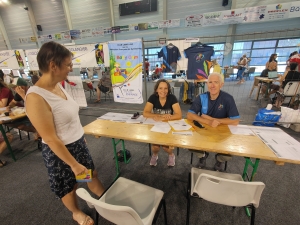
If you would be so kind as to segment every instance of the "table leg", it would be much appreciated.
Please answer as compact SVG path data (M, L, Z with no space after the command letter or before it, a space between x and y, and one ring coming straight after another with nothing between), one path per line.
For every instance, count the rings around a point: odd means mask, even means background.
M249 157L245 157L246 162L245 163L243 174L242 177L244 181L245 179L245 182L247 177L247 181L251 181L249 182L253 181L255 174L256 176L258 166L260 159L256 158L254 164ZM248 173L247 173L249 165L253 168L250 179L249 178ZM252 216L251 215L250 211L249 213L249 208L247 207L245 207L245 210L248 217Z
M116 176L114 180L118 179L118 178L120 174L120 169L118 160L117 151L117 146L121 141L122 143L122 151L124 155L124 161L127 165L129 163L130 159L127 159L126 156L125 144L124 140L121 139L117 141L116 142L115 138L112 138L112 142L114 151L114 155L116 166Z
M0 130L2 134L4 140L10 153L13 160L16 161L16 160L15 156L12 150L9 142L7 138L6 134L2 125L1 123L0 126Z

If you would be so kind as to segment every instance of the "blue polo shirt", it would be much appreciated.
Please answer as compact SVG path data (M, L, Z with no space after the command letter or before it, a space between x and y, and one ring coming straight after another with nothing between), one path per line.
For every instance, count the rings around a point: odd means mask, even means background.
M190 109L187 111L194 114L199 114L200 116L203 114L210 116L214 118L220 118L218 119L225 118L236 119L240 118L235 102L232 96L226 92L220 91L219 95L216 100L211 100L210 97L210 93L208 92L203 93L196 97L192 104Z
M177 68L177 61L180 60L181 56L179 49L175 46L164 46L158 54L158 58L164 57L163 58L163 64L165 67L162 72L176 72Z

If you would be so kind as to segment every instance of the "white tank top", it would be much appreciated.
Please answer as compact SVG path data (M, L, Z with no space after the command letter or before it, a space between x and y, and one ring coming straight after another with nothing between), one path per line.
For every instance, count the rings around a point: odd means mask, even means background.
M66 145L76 141L82 137L84 133L78 114L79 110L79 106L73 99L64 89L59 83L59 86L64 93L67 98L67 100L60 97L45 89L35 86L30 87L26 95L25 99L31 93L35 93L39 95L44 98L51 108L52 113L55 127L57 135L62 141ZM50 118L44 118L47 119L52 119ZM42 141L47 144L44 140Z

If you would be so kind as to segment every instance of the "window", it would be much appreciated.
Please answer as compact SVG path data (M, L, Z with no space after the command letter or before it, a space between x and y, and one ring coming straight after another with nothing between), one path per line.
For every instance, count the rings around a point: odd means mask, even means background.
M270 40L272 41L268 40L270 41L254 41L253 48L274 48L276 45L276 40Z
M233 50L246 49L251 49L252 42L236 42L235 44L234 42Z
M282 47L297 46L300 42L300 38L296 38L298 39L287 39L279 40L278 43L278 47Z

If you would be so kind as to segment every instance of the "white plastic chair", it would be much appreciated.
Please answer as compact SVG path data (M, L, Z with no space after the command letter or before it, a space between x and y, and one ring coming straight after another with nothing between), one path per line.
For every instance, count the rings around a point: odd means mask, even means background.
M162 205L164 209L165 224L167 224L166 209L163 197L164 193L160 190L156 189L122 177L119 177L106 191L98 200L90 196L90 195L85 189L81 188L77 189L76 192L78 196L86 201L88 205L92 208L94 207L101 216L113 223L120 225L146 225L155 224L157 218ZM96 217L95 225L97 220Z
M95 95L95 93L94 89L90 89L87 84L86 81L82 81L84 91L89 91L90 93L90 100L93 98L91 97Z
M188 204L187 205L187 213L186 224L189 224L190 204L190 196L194 197L198 197L211 202L234 207L241 207L246 206L251 208L251 225L254 225L255 215L255 210L259 205L260 198L263 190L265 188L265 184L261 182L247 182L243 181L242 176L238 174L232 174L219 172L200 169L192 168L191 172L189 175L189 181L187 195Z
M300 95L300 82L298 81L289 81L285 86L283 92L276 91L276 95L278 99L279 95L284 99L283 103L287 104L288 107L293 99L294 100L295 97Z

